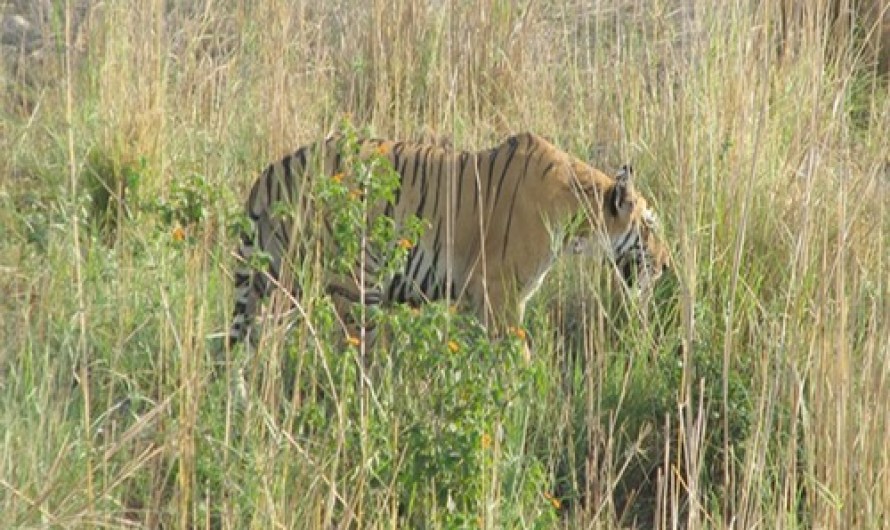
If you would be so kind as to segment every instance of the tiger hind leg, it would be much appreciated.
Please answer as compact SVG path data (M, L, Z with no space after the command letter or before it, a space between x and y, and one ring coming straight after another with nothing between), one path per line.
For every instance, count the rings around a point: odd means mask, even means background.
M292 307L302 297L302 290L300 284L295 280L291 280L291 286L281 283L278 263L273 263L268 272L246 269L240 269L236 272L235 303L232 320L228 336L229 347L233 347L241 342L255 343L257 339L257 334L253 333L261 303L265 300L269 300L274 290L279 289L283 290L284 305ZM290 312L285 311L266 311L273 314L285 315Z

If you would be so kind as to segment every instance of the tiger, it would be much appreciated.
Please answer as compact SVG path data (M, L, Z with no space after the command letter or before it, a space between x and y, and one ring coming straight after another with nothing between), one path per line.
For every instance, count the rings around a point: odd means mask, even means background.
M356 274L323 274L322 283L349 335L360 332L350 310L357 304L380 306L447 300L470 311L494 337L521 327L527 302L541 285L560 253L588 254L602 241L620 278L638 284L636 289L649 289L670 265L669 251L659 237L656 213L634 186L631 167L625 165L612 177L563 151L536 134L527 132L511 136L492 148L476 151L458 150L443 142L435 144L370 138L358 140L358 159L381 156L401 180L394 200L374 205L371 216L389 215L398 226L411 215L423 221L427 228L409 250L403 267L386 279L375 278L375 256L366 256L363 264L356 263ZM312 192L313 179L336 177L349 170L343 156L344 136L336 133L321 141L303 146L267 167L251 187L246 206L249 229L242 231L235 274L234 309L228 338L231 346L245 340L261 304L276 286L285 286L297 300L302 293L294 273L312 252L307 242L313 238L331 239L330 227L312 214L321 205ZM299 215L282 214L277 204L300 201ZM266 271L249 264L259 251L268 257ZM359 277L377 280L363 283Z

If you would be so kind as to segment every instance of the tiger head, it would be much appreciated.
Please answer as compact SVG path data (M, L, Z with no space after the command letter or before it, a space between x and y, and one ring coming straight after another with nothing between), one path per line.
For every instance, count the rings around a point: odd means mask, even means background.
M623 166L616 176L604 184L585 183L580 175L578 181L588 207L593 211L602 214L591 217L599 218L604 229L600 231L594 230L595 223L583 223L570 243L570 250L575 253L589 253L596 240L602 241L610 251L612 260L625 283L642 291L648 291L670 266L670 255L667 247L659 238L659 225L656 213L649 206L646 200L634 187L632 171L629 166Z

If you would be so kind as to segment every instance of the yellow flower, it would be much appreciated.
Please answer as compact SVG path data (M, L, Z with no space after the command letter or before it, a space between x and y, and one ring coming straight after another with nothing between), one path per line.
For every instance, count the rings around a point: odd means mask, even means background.
M360 339L356 337L352 336L351 336L346 339L347 344L348 344L355 347L359 347L361 343Z
M507 329L509 333L513 334L521 340L525 341L527 337L527 333L523 328L519 327L514 327L512 326Z
M449 340L448 342L448 346L449 350L453 353L457 353L459 351L460 347L458 343L454 340Z
M330 178L335 182L335 183L340 184L344 178L345 177L345 173L344 172L340 172L335 174Z
M382 144L377 147L376 151L378 155L383 156L387 155L390 151L390 147L386 144Z
M484 432L481 438L481 445L483 449L488 449L492 444L492 439L490 435Z
M554 509L558 510L562 507L560 501L551 494L548 492L544 492L543 497L552 505Z
M358 189L354 189L349 192L349 198L352 200L360 200L362 197L362 192Z
M414 245L413 242L406 238L403 238L398 241L398 244L402 249L407 250L411 249Z
M186 234L185 230L180 226L176 226L172 231L171 235L173 240L177 242L181 242L185 240Z

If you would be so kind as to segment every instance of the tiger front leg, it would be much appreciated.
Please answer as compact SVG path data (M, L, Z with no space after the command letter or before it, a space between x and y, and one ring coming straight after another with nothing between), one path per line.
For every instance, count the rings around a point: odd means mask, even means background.
M525 302L521 300L517 289L513 288L511 284L504 282L487 282L479 280L470 284L468 291L470 302L478 319L487 329L491 338L495 340L502 340L511 336L517 336L523 343L523 356L526 362L531 362L531 352L527 334L524 330L523 325Z

